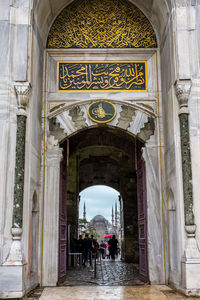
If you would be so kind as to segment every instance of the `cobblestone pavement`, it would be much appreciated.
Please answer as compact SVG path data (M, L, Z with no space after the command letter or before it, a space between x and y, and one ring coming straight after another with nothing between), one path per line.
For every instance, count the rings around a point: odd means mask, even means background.
M190 298L183 296L166 286L153 286L147 285L145 286L117 286L113 288L112 286L94 286L96 287L88 286L78 286L50 288L45 288L39 300L170 300L181 300L188 299L193 300L198 298Z
M109 285L109 286L113 285L118 286L137 285L144 284L139 279L138 266L133 264L128 264L124 262L120 261L106 261L102 260L101 262L97 262L96 269L96 278L95 278L94 265L91 269L90 265L84 268L83 266L70 269L67 272L67 279L63 285L66 286L71 286L92 285Z

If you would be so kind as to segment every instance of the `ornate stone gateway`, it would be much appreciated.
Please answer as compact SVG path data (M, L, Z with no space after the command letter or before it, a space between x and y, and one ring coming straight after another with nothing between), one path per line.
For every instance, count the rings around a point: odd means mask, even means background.
M55 20L49 33L47 42L46 87L46 115L49 127L49 133L55 137L55 145L59 144L64 149L62 161L60 167L60 196L58 281L62 282L66 275L67 248L66 239L67 233L66 226L70 224L71 236L76 236L77 232L78 207L77 198L81 190L93 184L106 184L115 188L121 193L123 198L124 242L126 262L139 262L142 281L148 282L149 276L148 266L147 231L147 225L145 167L141 154L141 149L154 133L155 128L157 87L154 79L156 67L156 51L157 43L154 31L149 21L141 11L128 1L117 0L87 1L77 0L65 8ZM47 267L43 275L43 285L50 284ZM49 271L55 264L55 258L52 258L52 266L48 265ZM50 282L58 280L55 275ZM47 242L43 251L47 251ZM136 48L141 50L135 52ZM95 167L98 161L98 168Z
M112 186L120 192L122 198L125 259L138 262L138 253L140 252L140 273L144 280L157 285L169 284L190 296L200 296L200 203L199 199L200 165L200 42L200 0L32 0L14 1L0 1L1 52L0 59L0 257L0 298L21 298L37 285L54 287L66 277L67 222L72 237L76 235L78 214L77 205L79 192L91 184L100 183ZM136 152L138 142L142 142L140 150Z

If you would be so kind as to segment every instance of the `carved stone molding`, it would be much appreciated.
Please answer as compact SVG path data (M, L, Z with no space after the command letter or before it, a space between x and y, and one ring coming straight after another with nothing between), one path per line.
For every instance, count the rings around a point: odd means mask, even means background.
M11 232L12 234L13 241L11 247L9 255L4 265L22 265L24 264L24 260L23 256L21 240L22 232L22 228L12 228Z
M188 79L184 80L177 80L175 84L175 88L176 94L179 104L180 109L179 114L187 113L188 115L188 101L191 89L191 81L190 79L186 80Z
M185 258L186 260L195 259L200 259L200 254L197 243L196 238L196 225L188 225L190 226L185 226L185 228L187 235L187 242L185 252Z
M18 109L21 109L26 110L27 105L29 101L30 92L31 90L31 86L29 82L16 82L15 86L14 84L16 95L17 95L17 99Z
M138 137L145 142L154 134L155 127L154 118L149 116L148 114L143 111L139 110L127 105L123 105L114 103L117 109L117 114L115 119L108 123L108 125L126 130ZM88 104L84 104L76 107L62 112L53 118L50 119L50 132L60 143L66 137L79 130L79 129L88 128L88 129L92 126L96 125L88 116L87 112Z
M50 166L59 167L59 164L63 157L62 153L63 149L59 147L58 141L56 140L54 136L52 136L52 135L48 137L47 142L47 150L46 154L47 162L47 166L50 167Z

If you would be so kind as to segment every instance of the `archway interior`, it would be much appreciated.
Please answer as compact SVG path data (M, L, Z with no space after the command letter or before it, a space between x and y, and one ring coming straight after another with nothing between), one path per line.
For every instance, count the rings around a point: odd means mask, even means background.
M80 235L84 236L87 233L92 234L98 242L100 244L102 240L106 241L107 241L111 234L115 234L118 240L118 246L121 250L121 237L123 228L121 222L121 204L120 206L121 198L119 192L112 188L104 185L94 185L96 186L89 187L79 193L79 227L78 229ZM107 238L105 240L105 235Z
M123 130L110 128L106 126L100 126L96 128L84 130L74 135L68 140L63 142L61 146L64 150L64 162L68 171L60 174L66 174L65 186L64 186L66 197L66 208L67 216L66 220L67 224L70 228L70 237L78 238L78 229L79 193L88 187L96 185L105 185L113 188L119 192L123 200L121 203L122 215L124 227L123 235L124 243L124 258L126 262L139 263L138 224L137 184L136 159L136 148L138 144L140 148L144 145Z

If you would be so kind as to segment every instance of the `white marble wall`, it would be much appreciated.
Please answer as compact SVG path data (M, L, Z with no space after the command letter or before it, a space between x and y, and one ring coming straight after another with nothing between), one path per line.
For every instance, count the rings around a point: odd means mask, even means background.
M151 284L165 284L164 271L164 267L163 244L163 237L162 230L163 232L162 215L162 199L160 195L161 186L160 175L160 168L159 153L160 149L158 145L158 132L156 129L155 133L146 144L145 148L143 148L143 157L145 161L146 171L147 202L147 222L148 244L148 259L149 273L149 277Z
M0 205L1 209L0 216L0 264L2 264L6 259L8 255L11 243L11 239L12 213L13 189L14 176L15 156L16 122L15 111L16 105L13 93L12 83L10 79L10 41L10 32L9 17L10 9L9 4L1 1L0 4L1 8L0 17L0 29L1 33L0 38L0 105L0 130L1 134L0 139L0 174L1 178L0 187Z
M166 221L168 225L167 239L169 255L168 265L169 271L169 282L176 287L183 290L187 293L188 288L187 283L183 285L184 281L189 283L187 279L188 274L185 269L181 269L181 262L186 245L186 236L184 228L184 215L182 183L182 170L181 161L180 136L178 110L178 105L176 97L174 93L174 84L177 79L188 79L197 75L199 66L196 36L196 26L198 22L195 18L195 11L198 8L194 5L188 8L189 3L182 1L177 1L177 7L172 10L171 18L171 22L168 27L168 33L161 49L162 83L163 113L163 132L165 152L165 190L164 197L168 210ZM198 155L198 139L197 135L198 129L198 118L197 93L191 102L189 111L192 113L190 120L192 163L194 200L194 213L196 214L198 208L197 199L199 192L199 188L196 180L198 165L196 160ZM197 241L199 238L199 223L197 229ZM174 226L177 230L171 230ZM176 30L174 33L174 26ZM198 283L196 287L198 290Z
M30 10L30 1L24 0L22 1L15 1L10 7L11 1L0 1L0 26L1 30L0 41L0 103L0 128L1 132L0 143L0 174L2 179L0 185L0 203L1 209L0 214L0 265L6 261L9 253L12 240L11 234L12 220L12 209L14 185L15 151L16 127L16 117L17 105L16 96L14 92L14 85L16 81L30 81L32 88L32 92L27 110L26 154L25 161L25 171L23 231L22 242L25 261L28 263L22 274L18 271L18 278L23 284L20 295L39 283L38 269L36 273L30 273L31 253L31 222L32 200L34 190L39 194L40 183L41 129L42 96L43 76L43 49L40 44L40 39L37 30L30 30L30 23L31 19ZM8 294L14 292L14 286L11 279L6 286ZM35 53L33 61L33 52ZM5 267L1 270L5 271ZM17 275L17 268L15 273Z
M58 257L59 235L59 206L60 168L60 161L62 158L62 151L59 147L53 136L48 139L48 149L46 153L46 165L45 169L46 173L45 187L44 204L44 231L43 254L43 273L42 284L45 286L56 286L58 279Z
M179 123L176 98L174 94L174 88L173 86L177 76L176 37L173 31L176 15L176 11L172 10L164 41L161 48L161 68L162 96L162 117L161 122L162 126L161 130L162 134L163 152L163 196L165 215L165 231L166 253L167 282L174 286L179 287L181 283L181 259L183 254L184 234L184 217L183 208L182 185L181 160L180 151L180 144ZM178 241L175 243L172 241Z

